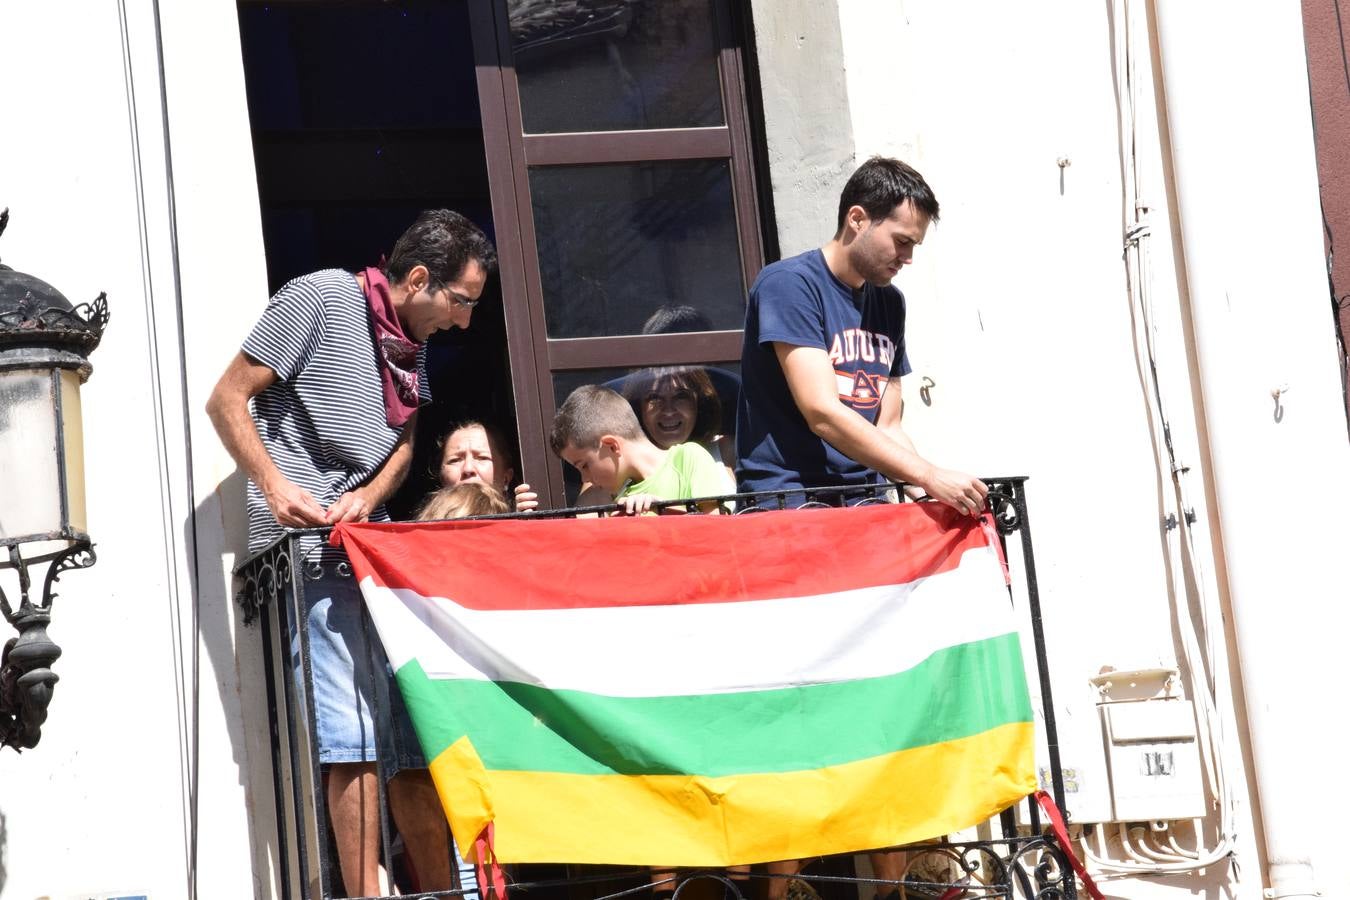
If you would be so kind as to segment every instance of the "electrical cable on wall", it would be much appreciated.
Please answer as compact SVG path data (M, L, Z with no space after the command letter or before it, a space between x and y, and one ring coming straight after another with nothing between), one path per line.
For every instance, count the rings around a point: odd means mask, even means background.
M200 594L192 586L200 583L200 569L197 551L190 431L185 376L180 367L181 402L179 411L185 428L185 445L191 573L189 616L190 646L183 648L184 608L182 585L178 573L179 544L168 463L170 453L158 331L157 294L151 257L144 168L127 1L119 0L117 4L123 64L142 271L142 287L147 303L146 335L155 426L165 552L165 575L170 594L168 607L175 676L176 708L180 741L180 776L187 787L184 830L184 861L186 894L190 899L197 896L200 698L199 611ZM169 144L162 41L158 0L154 2L154 13L161 121L168 183L169 220L173 263L175 310L178 335L178 360L184 360L182 298L172 180L172 156Z
M1142 87L1138 57L1140 36L1149 34L1139 0L1114 0L1111 11L1116 24L1114 44L1122 148L1125 226L1124 257L1131 308L1144 339L1136 342L1139 368L1147 384L1146 397L1159 467L1166 467L1171 489L1171 509L1166 519L1166 560L1171 579L1171 597L1192 701L1197 705L1197 735L1208 789L1219 815L1215 846L1205 849L1205 820L1193 820L1197 849L1182 848L1167 822L1132 827L1120 822L1117 832L1125 860L1109 858L1106 829L1100 824L1080 836L1085 856L1107 878L1178 874L1209 867L1230 858L1235 848L1237 799L1230 780L1233 724L1220 711L1220 703L1231 696L1225 657L1220 655L1216 635L1222 631L1222 617L1216 606L1216 592L1195 542L1196 515L1189 488L1190 468L1178 460L1158 368L1157 325L1152 302L1152 272L1149 252L1151 208L1145 199L1138 149L1137 115ZM1182 604L1194 598L1200 619L1195 622ZM1188 591L1185 576L1189 568L1195 596ZM1158 842L1163 832L1167 835L1165 847Z

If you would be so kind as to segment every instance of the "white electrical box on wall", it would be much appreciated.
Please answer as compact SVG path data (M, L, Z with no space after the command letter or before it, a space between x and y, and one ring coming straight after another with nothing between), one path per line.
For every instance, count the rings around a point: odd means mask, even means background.
M1179 695L1177 669L1165 666L1126 670L1107 669L1089 678L1080 696L1067 691L1062 705L1057 705L1057 726L1065 791L1065 812L1070 822L1080 824L1152 821L1199 818L1205 815L1205 794L1193 704ZM1051 791L1051 773L1044 741L1044 725L1038 704L1036 708L1038 777L1042 790ZM1016 805L1017 823L1029 825L1025 803Z
M1104 752L1095 692L1086 684L1065 686L1056 697L1056 723L1065 796L1064 814L1069 821L1080 824L1112 821L1112 801L1109 785L1108 766ZM1052 775L1039 696L1035 696L1034 715L1037 734L1037 775L1040 788L1052 794ZM1016 819L1019 825L1030 826L1026 802L1016 805Z
M1125 822L1198 818L1205 815L1204 790L1193 703L1174 695L1177 672L1168 668L1106 673L1093 679L1100 691L1099 708L1109 773L1113 820Z
M1064 705L1058 707L1057 728L1059 734L1061 769L1065 793L1065 814L1070 821L1080 824L1110 820L1112 803L1109 788L1108 764L1103 753L1100 735L1100 725L1090 698L1085 692L1082 696L1066 696ZM1038 767L1038 780L1042 789L1052 793L1052 773L1046 755Z

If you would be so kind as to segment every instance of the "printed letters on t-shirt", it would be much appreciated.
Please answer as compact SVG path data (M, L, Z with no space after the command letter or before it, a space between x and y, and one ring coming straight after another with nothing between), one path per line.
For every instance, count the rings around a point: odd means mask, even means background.
M886 334L877 334L861 328L847 328L834 334L831 345L830 358L836 374L841 402L859 411L872 411L878 407L889 379L888 375L894 363L895 343Z

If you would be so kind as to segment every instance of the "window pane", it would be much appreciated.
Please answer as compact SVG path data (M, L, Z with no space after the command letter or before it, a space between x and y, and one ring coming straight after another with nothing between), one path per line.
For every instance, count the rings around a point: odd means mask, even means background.
M525 132L538 133L718 126L724 123L710 0L508 0L510 29Z
M530 184L549 338L569 338L638 334L662 307L693 307L681 317L693 323L683 330L733 330L743 327L745 298L728 161L724 160L687 161L593 166L561 166L530 169ZM667 308L652 325L671 315Z
M600 384L621 393L644 393L650 388L656 388L656 393L667 394L672 386L664 375L677 369L665 367L656 370L617 368L561 372L553 374L555 401L560 408L570 392L583 385ZM689 365L687 369L699 373L684 382L693 387L698 380L710 387L717 400L711 405L720 419L716 434L733 436L736 405L740 388L739 361ZM558 459L563 471L567 505L574 505L581 487L576 470ZM649 416L639 416L650 436L652 427L661 429L672 414L667 403L657 403ZM664 444L659 431L653 438L655 443ZM729 449L732 441L727 439L723 445ZM726 460L728 465L734 465L734 461Z

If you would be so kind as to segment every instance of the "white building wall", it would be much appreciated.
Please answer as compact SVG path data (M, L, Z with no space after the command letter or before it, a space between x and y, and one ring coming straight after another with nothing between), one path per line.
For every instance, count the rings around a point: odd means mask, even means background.
M762 97L768 121L774 126L768 145L769 173L781 255L788 256L819 244L826 219L833 221L840 187L854 168L854 143L849 111L840 101L848 95L838 5L807 0L751 0Z
M181 265L175 269L153 3L72 1L0 4L0 57L6 59L0 105L7 112L0 147L0 206L11 206L12 222L0 245L3 261L50 281L76 304L107 290L112 318L84 393L89 526L100 560L92 569L65 574L50 633L65 651L55 670L61 676L40 747L22 755L0 753L0 896L84 898L113 893L168 898L189 896L235 898L263 893L272 814L263 701L253 640L240 641L227 573L242 542L242 486L201 410L210 386L267 296L233 3L167 5L164 25L173 114ZM241 706L240 669L248 686Z
M1102 783L1100 730L1087 678L1106 666L1122 669L1177 662L1176 607L1189 620L1197 578L1187 571L1172 589L1165 516L1181 515L1139 351L1146 329L1128 290L1124 260L1123 135L1118 126L1120 69L1112 66L1124 31L1124 3L962 4L889 0L837 3L847 91L832 104L847 111L856 163L875 153L902 157L926 174L942 202L944 216L899 282L909 297L909 351L915 373L905 381L906 424L922 451L941 464L992 474L1028 474L1041 593L1065 766L1076 769L1081 794L1068 796L1071 811L1091 814ZM1191 28L1174 54L1190 63L1179 77L1203 98L1188 108L1190 128L1210 136L1192 167L1209 210L1210 276L1211 343L1230 346L1205 383L1193 327L1165 122L1179 114L1163 98L1149 12L1135 2L1140 86L1134 144L1140 157L1142 201L1151 207L1158 378L1196 524L1201 581L1227 610L1232 570L1223 549L1243 546L1242 573L1259 609L1270 610L1282 583L1303 611L1294 621L1329 625L1320 635L1344 633L1327 615L1326 592L1346 593L1332 553L1309 560L1307 531L1289 530L1273 466L1299 446L1299 471L1321 483L1344 480L1347 452L1316 227L1317 204L1297 6L1265 9L1269 17L1216 27L1217 6L1186 10ZM1266 862L1255 806L1249 740L1233 749L1241 882L1221 865L1192 877L1115 882L1118 896L1259 896ZM1308 680L1332 676L1335 647L1316 643L1293 675L1286 655L1307 638L1268 641L1270 616L1250 616L1256 630L1247 653L1262 655L1259 707L1312 721ZM1329 772L1321 755L1305 756L1293 725L1269 742L1290 849L1316 857L1310 836L1335 833L1335 815L1300 786L1301 759ZM771 149L797 140L792 97L775 97L765 77L766 120L775 193L799 178L800 161ZM1219 524L1206 407L1243 410L1226 418L1222 449L1246 467L1229 466L1218 492L1261 499ZM800 202L778 212L784 254L825 242L833 228L833 207L820 198L814 242L796 239L808 228ZM1220 699L1220 715L1230 729L1246 723L1237 661L1223 659L1234 634L1215 633L1216 661L1238 685ZM1294 429L1272 421L1272 387L1314 383ZM1271 217L1255 212L1246 179L1280 184ZM1318 879L1324 896L1350 896L1343 874L1324 853ZM1313 546L1350 536L1338 525L1317 528ZM1339 482L1327 509L1347 502ZM756 24L760 47L775 34ZM1271 299L1292 298L1297 311Z
M1342 809L1350 790L1334 777L1340 743L1308 739L1308 731L1328 713L1327 695L1317 687L1335 678L1349 619L1343 557L1347 534L1342 511L1350 501L1350 452L1343 419L1339 364L1327 318L1328 283L1301 20L1296 9L1270 9L1257 16L1234 15L1219 7L1164 5L1157 10L1160 67L1164 74L1178 214L1185 250L1185 268L1238 652L1246 693L1254 774L1261 807L1270 897L1346 896L1350 880L1340 863L1330 811ZM1211 47L1207 66L1198 66L1195 47ZM1307 665L1291 666L1287 653L1293 649Z
M266 304L268 289L235 3L216 0L208 3L163 3L160 27L172 163L171 172L182 330L181 385L191 442L184 457L192 466L192 505L199 571L202 732L197 897L270 896L277 849L263 667L257 626L243 626L230 573L248 545L243 478L220 443L204 410L211 389ZM144 29L138 33L148 45L155 33Z
M51 632L65 650L51 717L35 753L0 753L0 896L71 898L116 891L174 898L189 894L193 761L198 765L196 885L200 897L267 896L273 820L259 660L230 600L228 574L243 543L242 482L201 411L207 393L265 300L266 285L234 5L228 0L164 5L162 27L172 169L163 137L155 8L149 0L45 2L0 3L1 84L0 203L14 209L0 259L48 280L78 303L106 289L114 316L85 392L90 527L101 557L94 569L66 575ZM1085 792L1101 789L1100 737L1087 678L1102 668L1175 663L1177 653L1161 519L1177 509L1159 462L1121 253L1123 211L1111 16L1102 4L981 5L875 0L814 4L754 2L780 247L786 255L823 242L831 234L838 188L854 164L874 152L908 158L935 184L945 215L900 281L910 299L910 353L916 372L906 380L907 422L922 451L943 463L989 474L1027 474L1065 764L1083 772ZM1160 364L1179 455L1194 471L1201 542L1219 587L1227 584L1203 422L1211 396L1200 391L1165 157L1150 70L1139 142L1153 205ZM1241 773L1240 887L1218 866L1193 879L1117 884L1117 896L1253 896L1262 867L1246 774ZM1281 342L1325 355L1330 320L1307 315L1282 330ZM1325 425L1327 385L1310 387L1303 373L1289 410ZM1271 138L1265 152L1312 171L1300 148ZM1246 341L1258 345L1264 309L1245 312ZM1334 830L1332 817L1311 804L1306 813L1325 834ZM1280 263L1235 254L1232 270ZM1330 522L1325 537L1344 546L1345 524ZM1326 897L1350 894L1333 880L1323 884ZM194 661L199 668L200 702L192 706ZM1321 446L1335 438L1322 427L1309 432Z

